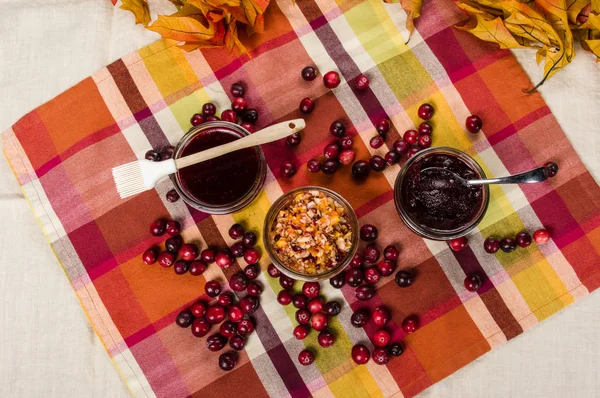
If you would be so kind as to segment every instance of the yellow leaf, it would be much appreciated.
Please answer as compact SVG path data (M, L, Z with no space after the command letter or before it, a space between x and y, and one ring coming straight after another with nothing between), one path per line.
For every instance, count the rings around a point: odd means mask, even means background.
M596 62L600 62L600 39L592 39L588 40L582 40L581 42L582 48L593 53L597 58L596 57Z
M407 15L406 27L409 32L409 38L414 30L414 20L420 16L422 4L422 0L383 0L387 3L396 3L400 2L402 7Z
M471 14L471 19L464 25L455 27L458 29L466 31L474 35L483 40L499 44L501 48L522 48L530 46L527 43L512 36L510 32L503 23L501 17L490 17L494 19L487 19L491 16L480 13Z
M136 20L136 24L142 24L145 26L147 26L151 19L148 7L146 0L122 0L122 4L119 8L132 12L134 15Z

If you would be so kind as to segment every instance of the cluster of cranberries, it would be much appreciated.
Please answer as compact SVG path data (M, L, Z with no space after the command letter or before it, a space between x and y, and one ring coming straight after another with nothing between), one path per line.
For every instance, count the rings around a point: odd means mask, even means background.
M233 257L242 258L250 265L258 263L260 256L260 252L254 247L257 241L257 237L255 233L250 231L249 232L245 232L243 227L239 224L235 223L230 227L228 233L231 238L237 241L227 250L220 251L224 254L220 258L216 260L218 265L222 268L228 268L233 262ZM257 272L261 271L257 268Z
M163 148L159 151L155 150L150 150L146 152L145 157L146 160L159 162L159 161L171 159L173 155L174 151L174 147L170 145ZM167 201L173 203L180 199L178 192L174 189L167 191L166 197Z
M316 158L310 159L307 164L308 172L315 173L321 171L326 174L334 174L338 169L340 165L350 165L354 161L355 153L353 149L353 140L351 136L346 135L346 128L342 121L336 120L331 125L329 130L331 134L336 139L324 147L323 154L325 159L322 163Z

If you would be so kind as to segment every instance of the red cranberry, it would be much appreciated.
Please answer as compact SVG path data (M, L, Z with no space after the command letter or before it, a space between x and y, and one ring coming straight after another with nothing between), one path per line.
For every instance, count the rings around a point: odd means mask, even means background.
M448 243L451 249L456 252L459 252L465 249L468 245L468 241L466 237L460 237L450 240Z
M295 147L299 145L301 141L301 137L299 133L294 133L286 138L286 142L288 146L293 147Z
M237 362L237 358L235 354L230 352L222 354L219 357L219 366L222 370L227 371L231 371L235 366Z
M193 321L191 331L194 336L200 338L205 336L210 330L212 326L206 319L202 318L198 318Z
M238 272L231 277L229 281L229 285L232 290L238 292L240 292L246 289L248 285L248 280L245 275L241 272Z
M241 83L238 82L233 84L232 85L230 90L233 97L243 97L245 93L245 89L243 85Z
M195 260L190 263L189 267L189 271L191 275L197 276L202 275L205 271L207 267L205 263L199 260Z
M227 341L227 339L223 336L217 333L212 335L208 337L206 341L207 347L210 351L218 351L224 348L225 345Z
M373 342L375 346L380 347L384 347L388 345L391 339L390 333L382 329L374 333L374 335Z
M260 258L260 253L257 249L253 248L247 248L244 253L244 260L249 264L254 264L258 262Z
M411 286L414 280L413 274L405 270L401 270L396 273L395 280L396 284L400 287L404 287L403 288Z
M221 285L218 281L213 280L211 281L207 281L205 285L205 290L206 294L210 297L216 297L220 294L222 290Z
M367 284L376 284L379 280L381 276L381 275L377 267L369 267L365 269L364 274L365 280Z
M281 272L280 271L275 265L271 264L270 264L267 269L267 272L271 278L277 278L281 276Z
M256 264L250 264L245 267L243 271L245 275L248 279L253 280L257 278L260 274L261 271L259 266Z
M492 254L497 252L500 248L500 244L498 240L492 237L488 237L484 242L484 250L488 253Z
M333 89L339 86L340 82L340 78L338 72L332 71L326 73L323 77L323 82L325 87L331 89Z
M308 303L307 307L309 311L313 314L315 314L322 311L324 307L324 305L322 299L318 297L309 300Z
M329 279L331 286L337 289L340 289L345 283L345 272L342 272Z
M321 347L326 348L327 348L333 345L335 340L333 334L328 330L324 330L319 333L318 338L318 342Z
M532 242L532 240L531 236L528 232L524 231L520 232L516 235L516 242L518 246L525 248L529 246Z
M238 322L242 320L244 315L244 314L239 304L234 304L228 307L227 314L228 319L234 322Z
M401 137L394 142L394 150L398 155L403 156L407 154L410 147L410 145L408 145L408 142L404 141Z
M162 160L162 156L161 155L158 151L154 150L148 150L145 155L145 159L150 161L157 162L158 162Z
M324 312L329 316L338 316L341 311L341 304L337 301L330 301L325 304L324 308Z
M386 163L384 159L379 155L373 155L370 160L370 165L373 170L378 171L382 171L385 169Z
M499 245L500 243L500 249L504 252L508 253L513 251L517 248L517 243L515 239L507 237L501 239Z
M355 88L361 91L365 90L369 87L369 83L370 83L368 78L366 75L360 74L355 79Z
M292 298L292 303L294 307L300 309L300 308L304 308L307 306L308 302L308 298L303 294L294 294Z
M372 358L375 363L379 365L384 365L388 363L390 359L388 351L386 348L378 347L373 350L372 354Z
M278 293L277 297L277 301L282 305L286 306L290 304L292 302L293 298L292 293L288 290L282 290Z
M399 254L399 250L393 245L388 245L384 250L383 254L385 259L388 260L394 261L398 258Z
M391 260L384 259L377 264L377 268L378 268L380 275L386 277L392 275L393 271L394 271L395 265L393 261Z
M337 170L339 165L339 161L336 159L328 159L322 164L321 168L324 174L334 174Z
M350 268L346 271L345 276L345 281L352 287L357 287L363 282L364 278L363 272L360 269L356 268Z
M360 229L360 237L363 241L368 242L372 242L376 240L378 236L378 232L377 228L373 225L369 224L364 224Z
M325 146L324 151L324 156L328 159L337 159L339 156L341 152L341 147L337 141L332 143Z
M243 237L242 239L242 243L243 243L245 247L250 248L250 247L254 247L257 241L257 237L255 233L253 232L246 232Z
M307 168L309 172L314 173L320 172L321 166L320 162L316 159L310 159L307 164Z
M235 242L230 248L230 250L233 256L239 258L243 257L245 249L242 243L240 242Z
M212 116L216 114L216 106L212 103L205 103L202 108L202 113L205 117L210 116Z
M418 132L415 130L408 130L404 133L403 138L403 139L408 143L412 145L417 143L419 136Z
M291 163L289 162L285 162L281 164L280 169L281 174L288 178L290 178L295 175L296 171L296 167Z
M370 139L369 144L372 148L377 149L381 147L384 143L384 140L382 136L378 135L379 136L375 136Z
M393 356L400 356L403 352L404 350L402 344L398 343L393 343L388 346L388 353Z
M288 290L293 288L295 281L294 279L289 277L285 275L280 275L279 280L281 287Z
M352 358L356 364L363 365L361 364L366 364L369 360L371 354L370 353L369 349L365 346L361 344L358 344L353 346L351 353Z
M557 164L553 162L548 162L544 164L545 170L546 168L546 173L548 176L549 177L553 177L557 174L559 169Z
M321 331L327 328L328 324L328 319L327 315L321 312L314 314L311 319L311 325L313 329L317 331Z
M376 124L376 130L380 135L384 136L389 132L390 128L390 123L388 119L380 119Z
M309 326L307 325L302 325L302 324L296 326L293 331L293 335L299 340L302 340L306 338L310 330Z
M355 162L352 167L352 173L355 177L360 178L360 179L365 178L369 175L370 171L370 167L369 163L363 160L358 160L360 161Z
M302 69L301 74L302 78L306 81L311 81L315 79L317 75L317 71L311 66L307 66Z
M246 130L250 133L254 133L255 131L255 130L254 126L250 123L246 122L242 122L240 125L240 127L244 128Z
M244 233L244 229L241 225L236 223L231 226L228 231L229 236L233 239L241 239Z
M374 322L376 326L381 327L385 326L385 324L389 321L390 317L391 317L390 312L386 307L381 306L374 309L372 316L373 322Z
M302 290L304 294L307 298L314 298L318 296L320 292L320 286L318 282L305 282L302 287Z
M309 323L310 322L311 314L307 309L303 308L298 310L297 310L295 314L296 321L300 324L305 325Z
M238 324L238 334L242 336L246 336L250 334L254 331L255 327L253 321L250 319L242 319Z
M178 201L180 197L177 191L173 189L167 192L166 197L167 201L171 203L174 203Z
M374 295L375 292L374 292L373 288L369 285L363 285L361 286L360 286L356 289L355 294L356 298L361 301L367 301L371 299Z
M356 253L352 258L349 264L351 267L356 268L360 268L362 265L362 257L360 254Z
M307 97L303 99L302 99L299 105L299 109L301 113L306 114L311 114L315 107L315 103L311 98Z
M156 263L158 255L158 249L154 247L149 249L148 249L143 253L142 258L144 263L148 265L152 265L152 264Z
M200 253L200 257L202 261L203 261L207 264L214 262L216 254L214 250L209 248L204 250Z
M190 310L183 310L177 315L176 322L177 325L183 328L186 328L190 326L194 320L194 317Z
M418 116L423 120L430 120L434 113L434 108L430 104L426 103L420 106L418 110Z
M189 263L186 261L182 260L178 260L174 265L174 272L179 275L181 275L187 273L189 268Z
M379 258L380 254L380 253L375 244L371 243L365 247L363 251L363 258L366 263L372 264L376 263Z
M173 220L166 222L166 231L169 235L174 236L178 235L181 231L181 226L179 222Z
M216 305L218 306L215 306L209 307L206 311L205 319L211 324L217 324L223 321L225 317L225 310L223 307Z
M344 165L349 165L353 163L355 158L355 154L354 150L350 149L346 150L344 150L340 153L339 158L340 163Z
M215 115L209 115L211 116L207 116L206 119L207 122L217 121L221 120L220 118Z
M175 148L171 145L167 145L169 146L166 146L161 149L161 156L163 160L171 159L173 156Z
M540 229L536 231L535 231L533 235L533 238L536 244L540 245L541 244L545 244L549 241L550 237L550 235L548 231L544 229Z
M237 331L237 324L231 321L227 320L220 325L220 326L219 330L220 334L227 338L230 338L236 335Z
M311 365L314 361L314 355L309 349L305 349L300 352L298 356L298 360L301 365L306 366Z
M251 314L255 312L258 308L259 306L259 301L256 297L247 295L240 300L240 306L242 310L245 314Z
M432 142L431 136L429 135L423 135L418 138L418 146L423 149L429 148L431 146Z
M166 267L171 267L175 261L176 256L172 253L168 252L163 252L159 254L158 259L158 263L163 267L168 268Z
M194 244L189 244L189 243L181 246L180 251L179 249L179 254L182 259L187 261L191 261L195 260L198 256L198 247Z
M222 120L225 121L233 123L237 123L238 119L236 112L230 109L229 109L222 112L221 117Z
M201 114L194 114L190 120L191 125L193 126L197 126L205 122L205 119L203 115Z
M229 307L233 302L233 297L231 293L227 292L224 292L218 296L217 300L217 304L225 308L225 307Z
M239 114L240 113L244 112L247 108L247 102L244 98L240 97L234 98L234 99L232 103L232 110Z
M220 268L225 269L229 268L234 262L234 260L233 256L229 250L221 250L216 254L215 258L215 262Z
M344 136L346 130L344 125L342 122L338 121L334 121L330 126L329 131L332 136L340 138Z
M244 349L245 343L245 339L238 335L236 335L230 338L229 344L231 348L237 351L240 351Z
M365 326L369 320L370 319L369 312L366 308L364 308L356 311L352 314L351 319L351 324L355 327L359 328Z
M348 136L345 136L341 138L340 143L343 149L347 150L348 149L352 149L353 145L353 141L352 137Z
M426 122L422 122L419 126L418 129L418 133L421 135L431 135L432 133L432 128L430 124Z
M413 147L409 149L407 157L410 158L420 151L422 149L419 147Z
M165 233L166 229L166 224L164 220L155 220L150 226L150 233L154 236L161 236Z
M242 119L246 122L251 123L255 123L257 120L259 116L258 111L255 109L247 109L243 114Z
M402 328L405 333L409 334L414 332L419 326L419 321L417 317L415 316L409 316L402 321Z
M482 126L482 121L480 117L476 115L472 115L468 117L467 116L465 123L466 128L470 133L475 134L479 132L481 130Z
M481 277L476 273L472 273L467 276L464 281L464 285L467 290L472 292L476 292L481 287L482 283Z
M166 250L172 253L177 254L180 249L183 243L183 238L182 240L181 236L177 235L169 238L165 241L165 246Z
M386 153L384 159L388 165L393 165L398 163L400 159L400 155L398 155L398 153L394 151L390 151Z

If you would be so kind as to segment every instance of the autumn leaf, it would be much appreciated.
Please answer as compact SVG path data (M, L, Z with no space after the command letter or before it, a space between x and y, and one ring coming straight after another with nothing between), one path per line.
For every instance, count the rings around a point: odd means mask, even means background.
M466 31L474 35L483 40L499 44L500 48L508 49L509 48L520 48L529 47L529 42L519 37L515 38L505 26L501 18L481 13L474 13L472 19L464 25L460 26L457 26L457 29Z
M592 52L597 58L596 57L596 62L600 62L600 39L591 39L589 40L582 40L581 43L582 47L586 50Z
M136 20L136 24L142 24L147 27L151 19L149 9L146 0L122 0L122 5L119 7L124 10L131 11L134 15ZM113 4L115 4L117 0L113 0Z
M406 28L409 32L409 39L414 29L414 20L420 16L422 4L422 0L383 0L387 3L396 3L400 2L402 7L407 14Z

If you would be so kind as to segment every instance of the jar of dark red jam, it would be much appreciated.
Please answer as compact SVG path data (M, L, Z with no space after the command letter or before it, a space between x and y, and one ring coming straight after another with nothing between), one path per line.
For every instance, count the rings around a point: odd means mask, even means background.
M266 164L263 152L259 146L240 150L195 165L189 166L178 171L173 178L176 189L185 202L197 209L210 214L228 214L239 210L251 203L263 187L266 175ZM221 121L203 123L193 128L180 140L175 149L174 158L179 158L234 141L250 134L247 130L233 123Z
M394 190L395 205L402 220L412 231L423 237L436 240L450 240L467 234L476 227L485 215L489 201L489 189L487 185L476 185L470 186L456 183L452 179L452 172L465 179L486 179L485 173L476 161L462 151L447 147L434 147L419 152L408 160L403 166L396 180ZM449 170L451 174L440 169Z

